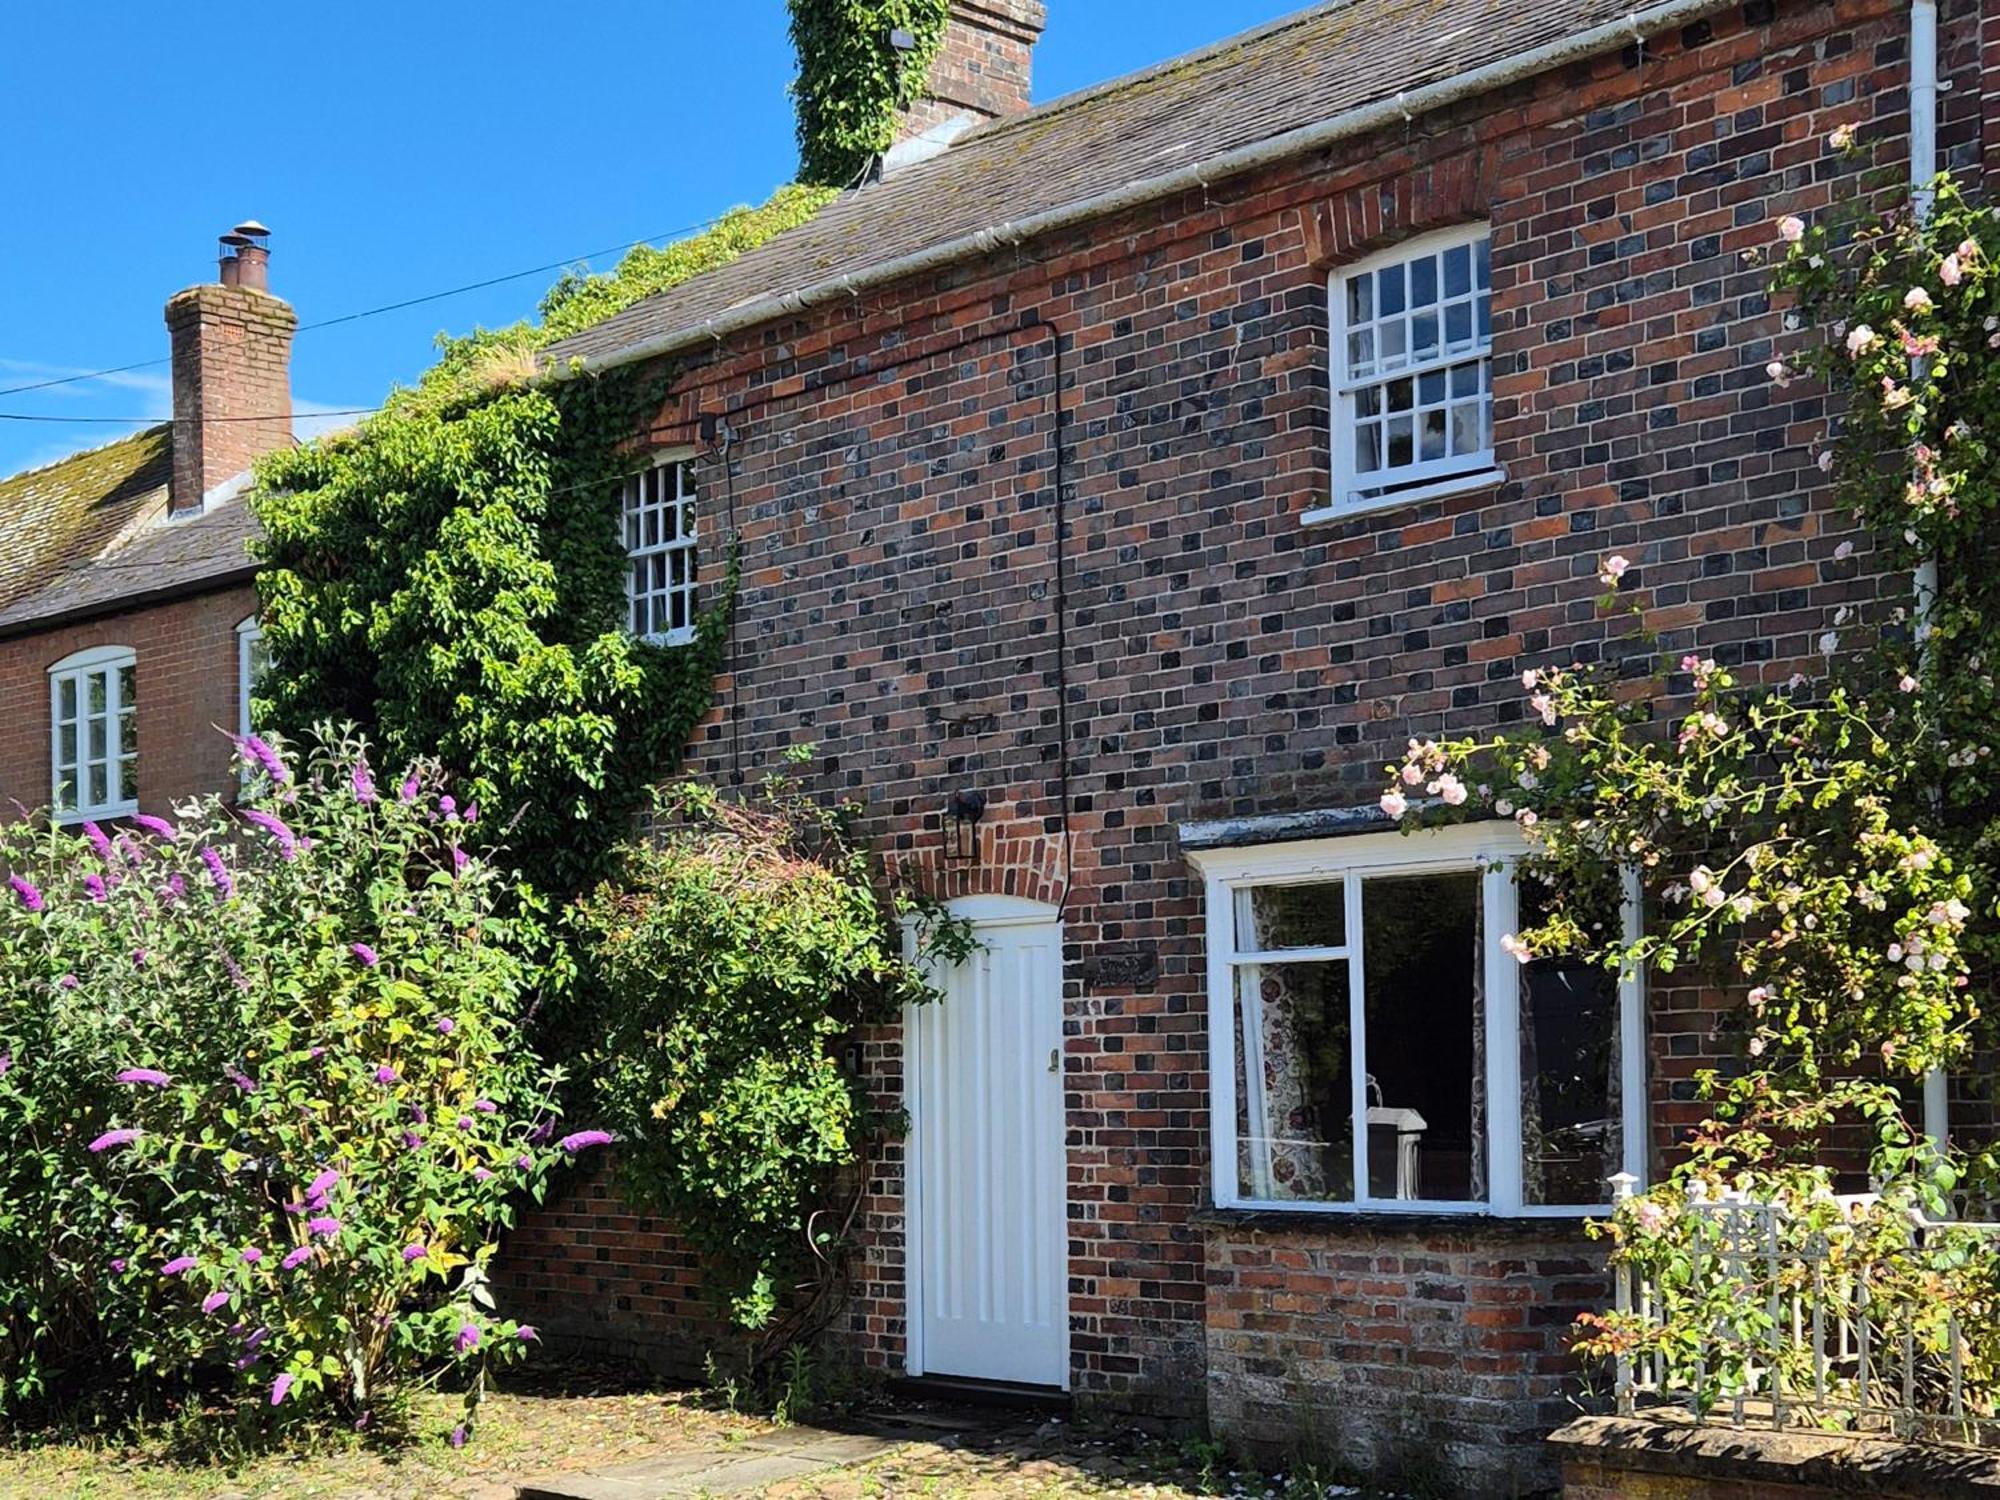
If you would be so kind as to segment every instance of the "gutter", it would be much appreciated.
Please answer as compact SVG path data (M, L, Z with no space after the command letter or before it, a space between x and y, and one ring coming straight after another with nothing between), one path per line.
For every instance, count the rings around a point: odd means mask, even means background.
M554 372L559 376L612 369L725 338L834 300L937 269L1182 192L1205 188L1214 182L1388 127L1456 102L1634 42L1728 8L1727 0L1666 0L1616 20L1308 125L1068 204L983 229L852 273L753 299L703 323L652 336L616 351L563 362Z
M65 626L130 612L222 590L255 580L259 566L252 561L230 569L143 591L71 606L47 613L13 617L0 622L0 641L10 640Z

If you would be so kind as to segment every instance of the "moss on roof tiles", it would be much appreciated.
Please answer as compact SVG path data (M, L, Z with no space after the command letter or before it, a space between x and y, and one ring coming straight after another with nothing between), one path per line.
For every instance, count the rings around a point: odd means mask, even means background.
M163 423L115 441L0 480L0 606L14 602L43 587L59 575L95 557L159 503L163 505L171 467L170 427Z

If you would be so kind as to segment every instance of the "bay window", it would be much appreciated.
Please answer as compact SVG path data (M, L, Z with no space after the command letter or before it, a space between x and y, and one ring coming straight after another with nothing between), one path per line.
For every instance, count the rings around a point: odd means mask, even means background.
M1206 882L1214 1198L1225 1207L1554 1215L1600 1211L1611 1202L1610 1176L1644 1171L1643 1023L1639 980L1576 961L1516 961L1501 941L1535 920L1535 892L1516 870L1524 845L1512 823L1495 823L1189 853ZM1636 929L1636 893L1629 888L1601 917L1629 934Z

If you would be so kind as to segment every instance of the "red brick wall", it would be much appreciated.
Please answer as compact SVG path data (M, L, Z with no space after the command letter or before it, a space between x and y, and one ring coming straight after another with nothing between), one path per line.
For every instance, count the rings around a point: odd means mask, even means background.
M51 797L49 666L76 651L95 646L128 645L137 653L139 795L142 809L163 813L177 800L209 792L228 793L235 784L230 740L239 725L236 624L257 610L254 589L243 585L31 635L0 640L0 805L12 816L16 805L35 812L46 808Z
M1249 1450L1277 1463L1303 1456L1422 1488L1445 1474L1485 1491L1511 1493L1514 1482L1545 1471L1542 1438L1570 1415L1571 1362L1565 1351L1567 1330L1577 1313L1604 1305L1610 1289L1598 1255L1576 1224L1542 1220L1498 1230L1437 1223L1408 1228L1380 1215L1360 1220L1327 1215L1295 1228L1266 1214L1262 1229L1218 1227L1208 1235L1206 1320L1209 1419Z
M1209 1156L1202 911L1174 840L1179 821L1371 803L1404 740L1518 719L1522 666L1626 656L1592 605L1599 559L1622 551L1661 650L1710 652L1752 679L1779 680L1817 660L1816 641L1844 608L1880 613L1904 591L1831 508L1807 446L1825 416L1820 393L1771 387L1762 370L1787 337L1745 252L1770 248L1781 212L1815 212L1856 186L1823 142L1849 123L1884 165L1904 159L1903 8L1886 0L1752 6L1376 137L741 338L683 376L648 439L692 442L697 410L729 414L733 499L713 461L701 471L710 538L734 520L744 542L738 666L695 744L694 764L721 783L756 776L793 743L820 747L820 790L867 803L866 829L893 866L939 876L942 808L960 786L986 792L996 839L976 872L951 871L945 890L1057 891L1065 909L1072 1377L1080 1399L1188 1419L1208 1400L1225 1430L1269 1431L1256 1400L1217 1395L1216 1280L1269 1243L1220 1219L1201 1226ZM1305 527L1328 488L1326 264L1424 225L1484 215L1493 222L1497 449L1507 480L1481 492ZM848 1338L879 1369L903 1364L901 1166L893 1149L877 1161ZM1520 1330L1522 1365L1434 1408L1423 1385L1398 1421L1445 1434L1526 1433L1551 1417L1557 1333L1540 1322ZM1692 1073L1729 1051L1711 1002L1663 990L1650 1007L1655 1147L1693 1118ZM1254 1359L1285 1363L1347 1315L1340 1297L1318 1292L1256 1332ZM1510 1282L1514 1229L1459 1230L1438 1274L1471 1287ZM1136 989L1087 989L1084 961L1103 946L1156 949L1159 978ZM1057 576L1050 449L1056 364L1049 322L1061 335L1069 526ZM1435 1347L1466 1350L1507 1330L1476 1332L1471 1295L1435 1303ZM900 1102L901 1052L892 1033L867 1044L877 1103ZM1319 1364L1326 1383L1287 1398L1320 1403L1387 1362L1354 1355ZM1387 1298L1383 1347L1416 1328L1416 1299ZM1058 672L1057 590L1066 595L1066 699ZM1324 1232L1325 1253L1359 1254L1354 1231ZM1572 1259L1553 1231L1531 1263ZM1536 1316L1565 1316L1575 1296L1563 1291ZM1960 36L1976 9L1946 8ZM1066 730L1068 830L1058 736Z

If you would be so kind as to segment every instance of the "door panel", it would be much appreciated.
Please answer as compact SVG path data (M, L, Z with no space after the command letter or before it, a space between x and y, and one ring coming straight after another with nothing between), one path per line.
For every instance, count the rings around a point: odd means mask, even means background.
M1051 1386L1067 1385L1066 1182L1063 1135L1060 926L1050 919L977 924L981 950L939 979L944 1001L911 1011L915 1163L912 1201L915 1317L912 1365L922 1373Z

